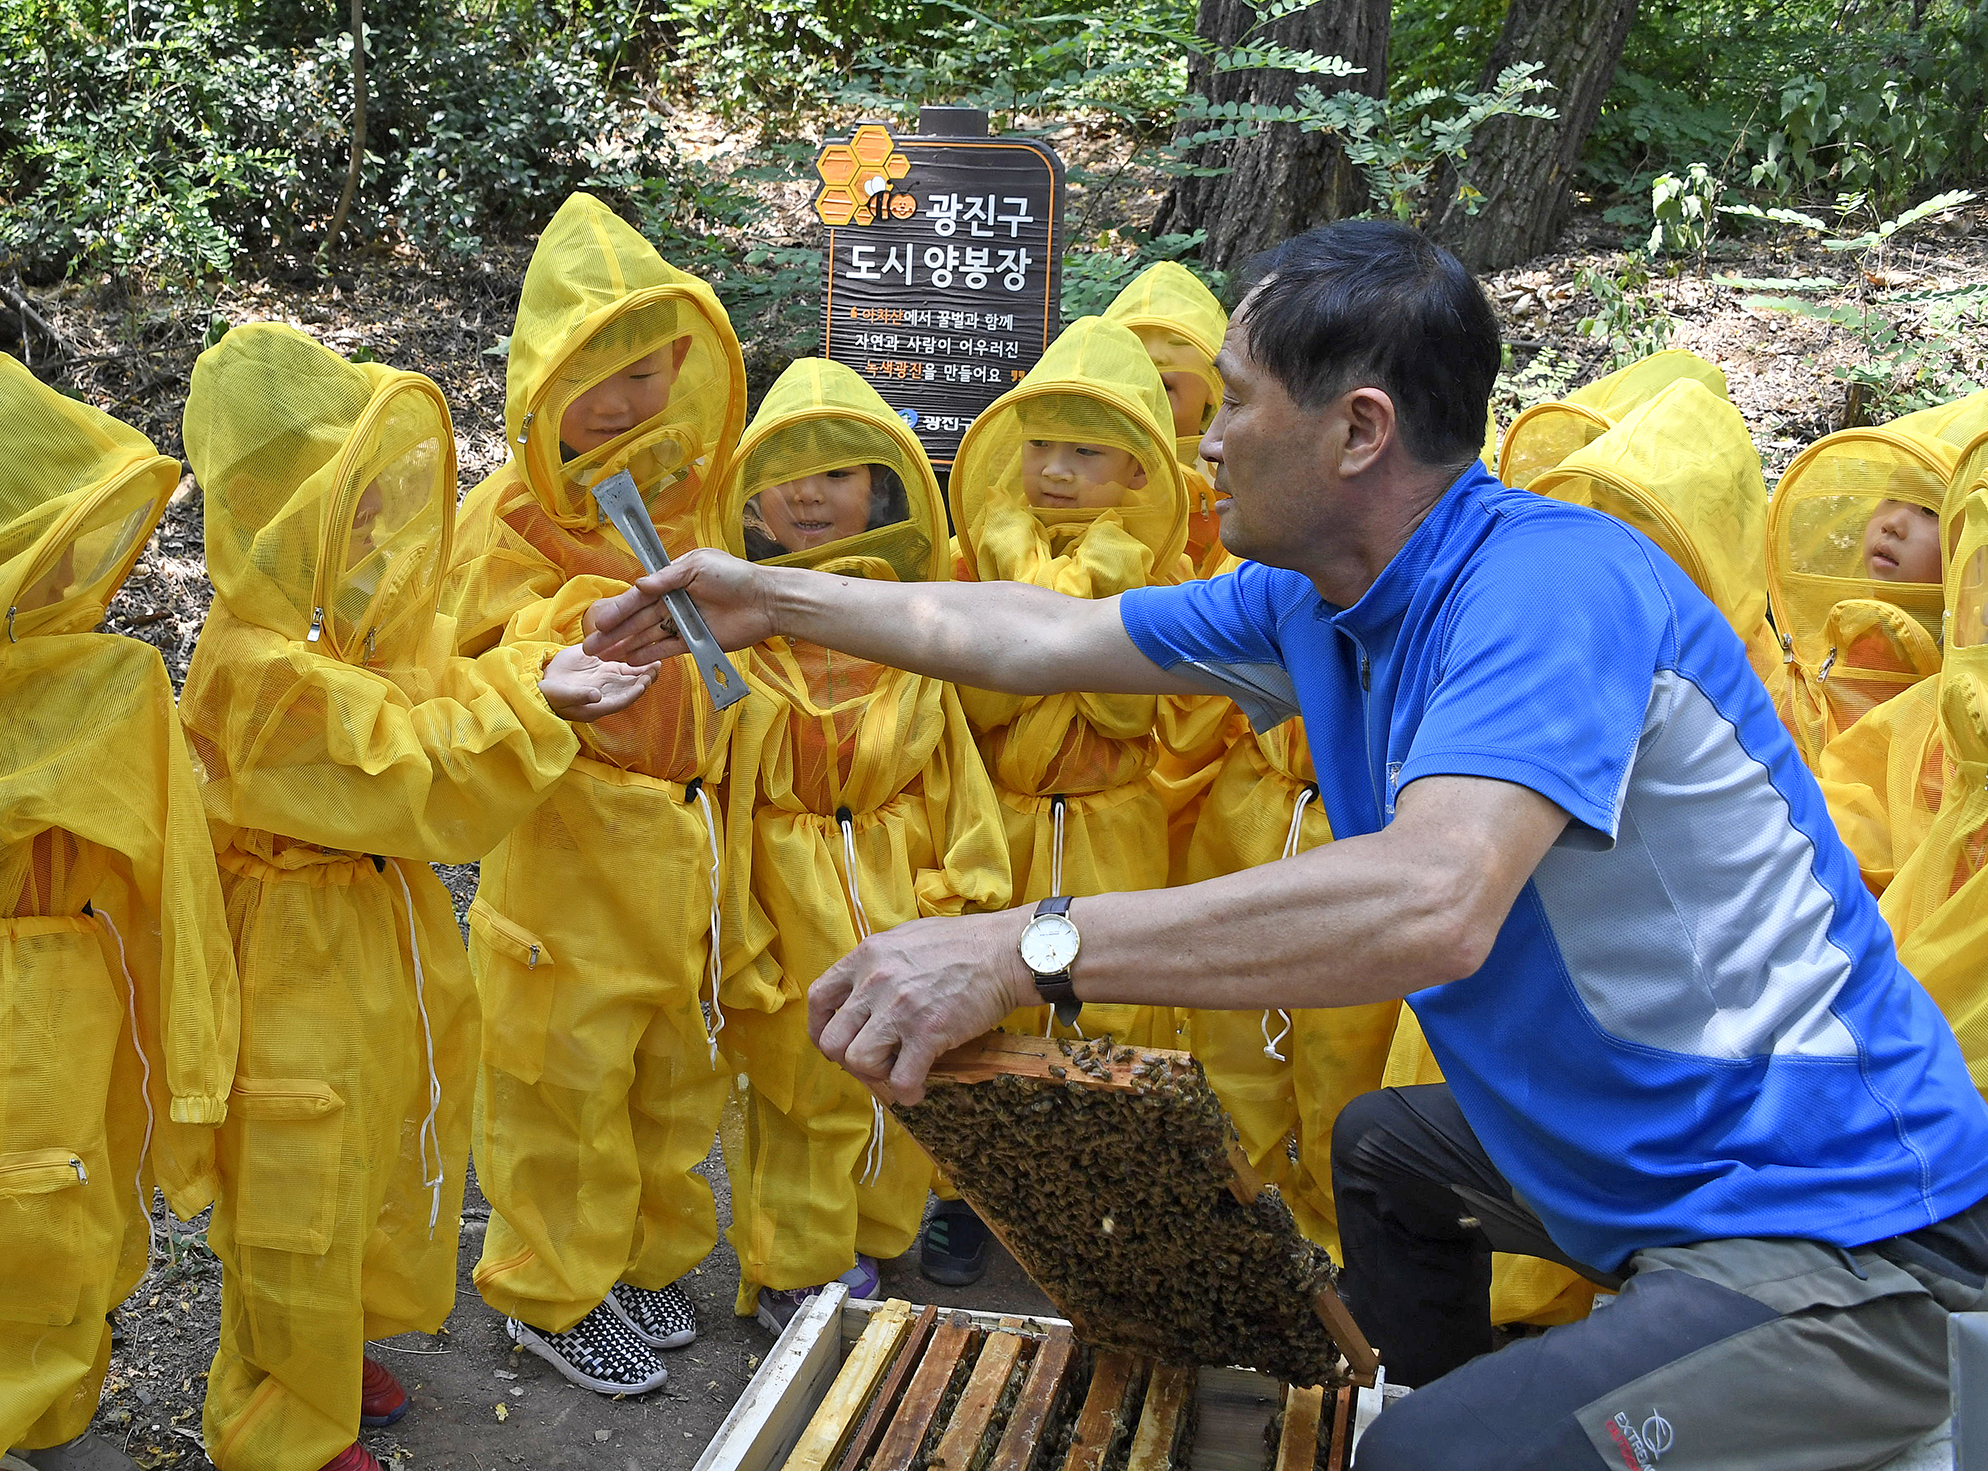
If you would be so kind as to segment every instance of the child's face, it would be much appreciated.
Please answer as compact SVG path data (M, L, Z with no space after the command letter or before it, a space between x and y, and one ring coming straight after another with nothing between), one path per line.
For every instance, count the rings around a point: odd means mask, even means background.
M838 468L770 486L759 493L760 513L773 537L788 551L808 550L861 533L868 528L871 507L872 471L866 464Z
M560 440L575 456L587 454L661 414L668 402L671 390L692 343L686 336L631 363L573 399L561 414Z
M1863 550L1868 576L1882 581L1938 584L1943 581L1938 512L1909 501L1885 499L1865 528Z
M1144 469L1130 452L1113 446L1032 439L1025 442L1022 453L1023 488L1029 505L1041 509L1103 509L1119 505L1126 490L1141 488L1147 483Z
M1202 431L1204 418L1210 399L1208 384L1199 374L1187 371L1165 372L1161 375L1171 407L1175 438L1198 436Z
M384 506L384 496L376 480L367 486L356 505L349 537L345 566L348 570L357 566L371 550L373 529Z

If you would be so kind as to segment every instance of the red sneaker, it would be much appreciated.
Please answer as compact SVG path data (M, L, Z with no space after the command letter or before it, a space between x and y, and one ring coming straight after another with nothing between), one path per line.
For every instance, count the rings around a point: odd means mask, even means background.
M356 1442L323 1466L322 1471L383 1471L380 1462Z
M363 1362L360 1425L371 1428L392 1425L405 1414L409 1403L406 1393L395 1377L385 1367L368 1357Z

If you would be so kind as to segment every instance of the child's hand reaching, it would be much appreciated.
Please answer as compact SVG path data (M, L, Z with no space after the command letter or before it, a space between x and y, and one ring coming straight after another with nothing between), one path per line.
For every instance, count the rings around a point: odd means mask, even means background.
M628 708L653 684L661 667L659 662L638 666L598 659L577 646L563 648L548 662L538 688L555 714L568 721L590 722Z

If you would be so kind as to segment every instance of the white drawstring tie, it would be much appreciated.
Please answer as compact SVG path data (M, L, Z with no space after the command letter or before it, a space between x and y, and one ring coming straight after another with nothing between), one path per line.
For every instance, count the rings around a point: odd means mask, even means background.
M436 1064L431 1022L425 1004L425 975L420 956L412 894L400 862L397 858L392 863L406 903L410 956L414 972L417 1009L421 1021L428 1080L429 1107L418 1136L423 1186L431 1191L431 1209L427 1236L432 1242L439 1217L445 1173L445 1163L439 1143L437 1120L442 1094ZM434 1158L433 1171L430 1175L429 1152L432 1147Z
M1288 859L1296 856L1301 838L1302 820L1307 806L1318 798L1316 784L1308 784L1298 793L1281 858ZM1262 1015L1260 1025L1265 1044L1262 1050L1266 1058L1280 1062L1289 1061L1277 1048L1291 1034L1292 1022L1289 1012L1281 1008L1274 1008L1282 1023L1281 1029L1273 1040L1270 1030L1271 1009L1266 1009Z
M714 1070L718 1067L719 1047L718 1038L725 1025L719 995L723 972L721 945L722 856L712 808L700 777L691 786L703 812L711 854L711 866L709 872L710 902L709 931L709 967L711 994L709 1013L705 1020L710 1064Z
M1065 841L1065 818L1066 798L1060 794L1051 796L1052 838L1050 885L1050 897L1063 897L1063 864ZM1045 1022L1044 1037L1052 1036L1055 1023L1055 1007L1050 1007ZM1074 1020L1069 1024L1079 1039L1088 1040L1080 1025Z
M147 1224L148 1240L148 1266L157 1254L157 1232L153 1219L151 1203L144 1188L144 1171L154 1136L155 1114L150 1095L151 1067L141 1039L134 980L121 934L109 915L93 907L92 916L102 921L115 940L121 968L126 984L133 1045L141 1063L143 1085L141 1091L145 1109L146 1127L134 1179L134 1189Z
M859 944L870 937L872 932L861 900L853 831L853 816L846 806L836 811L836 820L842 834L845 884ZM865 1155L864 1171L858 1183L865 1186L875 1185L881 1178L885 1148L885 1117L881 1103L872 1095L873 1120Z

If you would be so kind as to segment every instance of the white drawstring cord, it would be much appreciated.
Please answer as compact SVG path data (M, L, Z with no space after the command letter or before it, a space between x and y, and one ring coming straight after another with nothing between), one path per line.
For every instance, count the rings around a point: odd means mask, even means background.
M145 1107L146 1125L143 1143L134 1179L134 1188L147 1224L148 1240L148 1269L157 1252L157 1232L153 1220L151 1204L144 1189L143 1176L154 1134L155 1114L150 1096L151 1066L141 1040L134 979L129 969L127 953L120 933L108 914L93 907L92 914L108 928L116 943L122 972L126 981L133 1046L141 1062L143 1086L141 1091Z
M853 818L847 806L836 811L836 820L842 833L845 881L859 943L869 938L872 933L860 895L853 831ZM880 1179L884 1161L885 1119L881 1103L872 1096L873 1121L865 1156L864 1171L858 1183L865 1186L875 1185Z
M1302 819L1308 805L1318 798L1316 784L1307 784L1298 794L1282 855L1286 860L1297 855L1301 837ZM1273 1040L1270 1031L1270 1008L1263 1012L1260 1024L1265 1044L1262 1050L1265 1057L1280 1062L1289 1061L1277 1048L1291 1034L1292 1022L1289 1012L1281 1008L1274 1008L1282 1023L1282 1028Z
M421 1022L428 1077L429 1107L418 1137L424 1188L431 1191L431 1210L427 1233L432 1241L438 1220L445 1177L445 1163L440 1146L436 1121L441 1100L441 1090L436 1066L431 1023L425 1004L425 976L419 953L417 930L411 891L399 861L394 859L393 866L406 903L410 955L414 971L417 1007ZM429 1174L428 1154L431 1144L434 1152L433 1175Z
M1060 795L1052 796L1052 831L1051 886L1050 897L1061 897L1063 893L1062 873L1065 837L1065 799Z
M710 1012L706 1020L710 1064L715 1071L718 1064L719 1048L718 1037L726 1025L718 996L723 973L721 940L722 855L710 801L700 778L692 786L703 812L712 859L710 871L709 965L711 992Z

